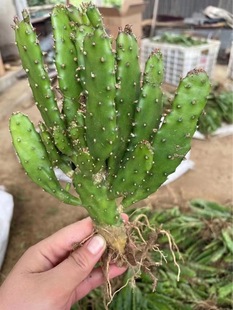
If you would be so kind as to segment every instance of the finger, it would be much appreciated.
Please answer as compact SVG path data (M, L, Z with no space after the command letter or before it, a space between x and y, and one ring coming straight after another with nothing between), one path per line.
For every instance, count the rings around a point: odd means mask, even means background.
M80 283L80 285L76 288L73 302L75 302L81 299L94 289L106 282L106 278L104 277L103 272L101 267L94 269L84 281ZM115 277L119 276L124 273L127 269L126 267L118 267L114 264L113 264L109 266L109 273L108 275L109 279L115 278Z
M58 231L52 235L33 246L25 253L23 261L27 262L27 270L33 270L33 272L40 272L49 270L55 266L68 256L73 249L74 244L76 244L82 241L86 238L91 235L93 231L93 226L92 221L89 217L80 221L67 226ZM25 256L27 257L25 260Z
M128 216L126 213L122 213L121 216L123 220L124 223L128 222L129 217Z
M65 286L65 290L68 292L72 292L91 272L103 253L106 247L106 243L104 238L99 235L95 235L79 249L71 253L68 258L55 267L50 271L50 275L54 278L54 282L60 284L66 282L66 279L70 279L68 280Z

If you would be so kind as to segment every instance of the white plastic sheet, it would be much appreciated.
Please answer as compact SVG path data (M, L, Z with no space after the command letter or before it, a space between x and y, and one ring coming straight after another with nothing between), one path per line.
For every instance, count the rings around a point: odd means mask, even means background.
M5 191L5 188L2 186L0 186L0 269L1 269L4 259L8 243L10 228L12 218L13 214L14 205L13 196Z
M218 137L223 137L231 135L233 135L233 124L227 124L223 123L221 127L220 127L209 136ZM204 135L198 131L196 131L194 135L194 137L195 139L204 140L206 139L205 135Z
M190 158L190 154L191 156L190 150L185 157L185 158L176 169L174 173L170 174L167 179L163 184L163 186L168 184L176 180L186 173L188 171L192 169L194 169L195 164Z

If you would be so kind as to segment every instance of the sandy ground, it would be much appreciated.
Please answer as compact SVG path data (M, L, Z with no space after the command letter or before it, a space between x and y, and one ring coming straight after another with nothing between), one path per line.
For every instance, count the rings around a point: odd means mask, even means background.
M36 124L40 118L39 114L32 101L28 92L27 82L22 80L12 87L6 92L0 95L0 139L1 143L0 154L0 185L4 185L8 191L14 196L15 209L11 229L9 244L4 264L0 274L0 284L4 279L12 267L21 255L28 247L62 227L83 217L86 213L82 208L67 206L59 202L48 194L44 192L27 177L19 164L11 144L11 140L8 128L8 120L11 113L18 110L28 114L32 121ZM205 141L193 140L192 144L191 159L195 162L195 167L173 183L163 187L154 195L144 201L139 203L138 206L144 205L150 203L156 208L169 207L176 205L187 207L189 199L200 198L215 201L223 204L232 202L233 184L232 180L233 162L232 136L219 138L213 137ZM226 79L226 73L225 68L219 67L216 70L216 80L224 81L228 86L232 87L232 82ZM18 100L19 96L23 96L23 100Z

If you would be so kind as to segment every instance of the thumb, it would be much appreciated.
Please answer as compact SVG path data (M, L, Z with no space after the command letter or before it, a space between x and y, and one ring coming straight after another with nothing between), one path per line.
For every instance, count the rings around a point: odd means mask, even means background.
M65 286L65 290L70 292L74 290L90 273L94 267L97 262L98 262L106 247L106 242L104 238L100 235L96 235L93 237L80 248L71 253L67 258L53 269L55 281L60 284Z

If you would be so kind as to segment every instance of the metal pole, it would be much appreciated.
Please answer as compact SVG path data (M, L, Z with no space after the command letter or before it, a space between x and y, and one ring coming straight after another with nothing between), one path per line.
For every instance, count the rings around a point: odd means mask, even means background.
M154 3L153 12L151 25L150 34L150 39L153 35L154 37L154 31L156 24L158 10L159 0L155 0Z

